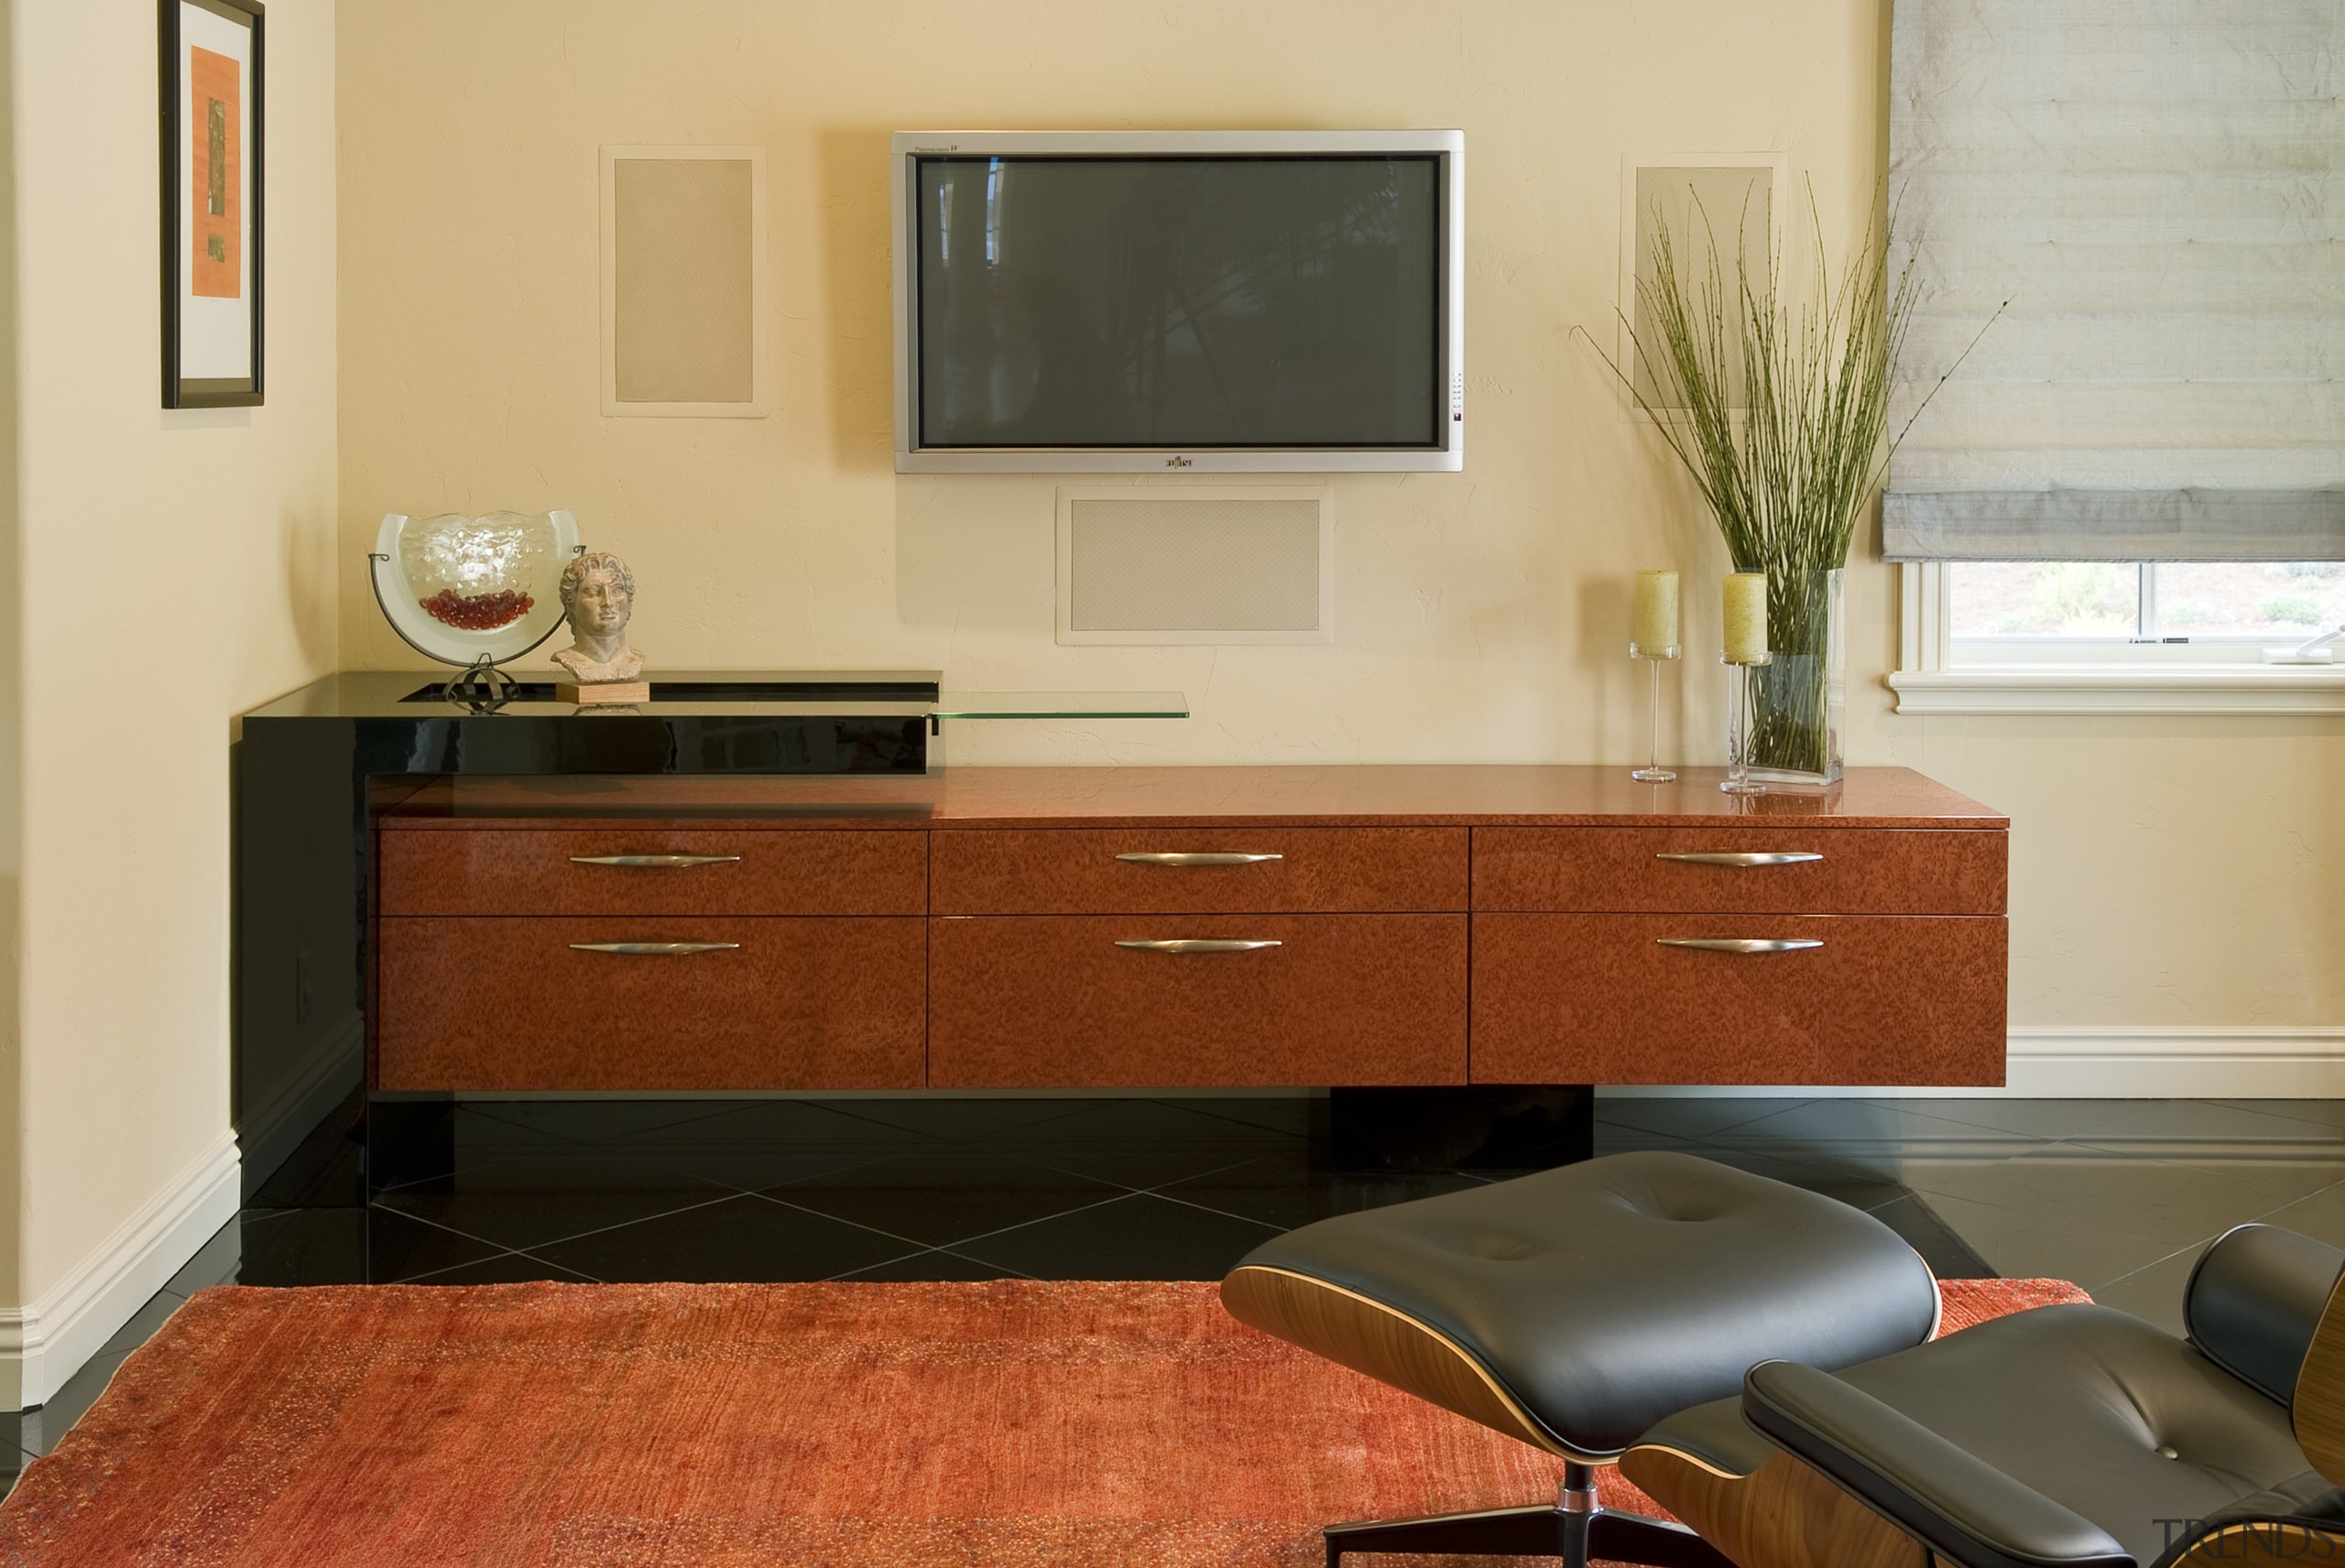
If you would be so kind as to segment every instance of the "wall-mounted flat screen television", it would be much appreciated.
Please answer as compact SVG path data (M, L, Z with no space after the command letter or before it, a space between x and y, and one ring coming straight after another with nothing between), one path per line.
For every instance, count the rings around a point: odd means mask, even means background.
M1463 467L1462 132L1451 130L1244 133L902 133L893 136L897 468L900 472L1435 471Z

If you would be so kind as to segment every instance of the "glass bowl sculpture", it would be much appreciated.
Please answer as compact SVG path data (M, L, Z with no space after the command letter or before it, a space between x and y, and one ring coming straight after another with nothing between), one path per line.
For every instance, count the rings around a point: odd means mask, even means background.
M385 516L370 561L374 589L387 619L407 643L432 659L453 665L495 667L527 653L546 640L564 621L559 593L562 571L581 550L574 517L565 509L537 515L501 511L473 517L453 513L419 520L397 513Z

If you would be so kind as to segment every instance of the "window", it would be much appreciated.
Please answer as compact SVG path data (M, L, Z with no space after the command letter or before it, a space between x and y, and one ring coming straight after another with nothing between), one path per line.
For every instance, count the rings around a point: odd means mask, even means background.
M2165 646L2225 643L2231 657L2259 659L2263 646L2294 644L2345 625L2345 561L2191 562L1948 562L1949 637L1958 644L1992 648L2035 641Z
M2268 562L1956 561L1903 565L1901 669L1889 678L1902 713L2098 713L2345 714L2345 644L2333 648L2331 664L2270 663L2264 650L2289 648L2345 626L2345 561Z

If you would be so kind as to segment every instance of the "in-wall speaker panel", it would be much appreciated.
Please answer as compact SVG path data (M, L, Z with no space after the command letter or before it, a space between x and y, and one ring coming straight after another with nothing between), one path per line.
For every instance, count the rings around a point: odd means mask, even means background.
M1058 639L1063 643L1180 644L1313 643L1332 640L1332 503L1325 487L1294 486L1201 486L1161 491L1137 486L1065 487L1058 498Z
M606 147L603 166L604 410L606 414L703 417L755 416L764 412L758 386L762 288L762 149L751 147Z

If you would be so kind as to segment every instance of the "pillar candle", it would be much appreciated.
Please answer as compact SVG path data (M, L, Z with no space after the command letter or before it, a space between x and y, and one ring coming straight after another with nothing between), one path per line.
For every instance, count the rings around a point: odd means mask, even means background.
M1767 578L1762 572L1735 572L1724 578L1724 659L1729 662L1749 664L1763 661L1769 654L1767 612Z
M1680 644L1679 577L1675 571L1645 571L1636 573L1632 641L1638 652L1650 658Z

